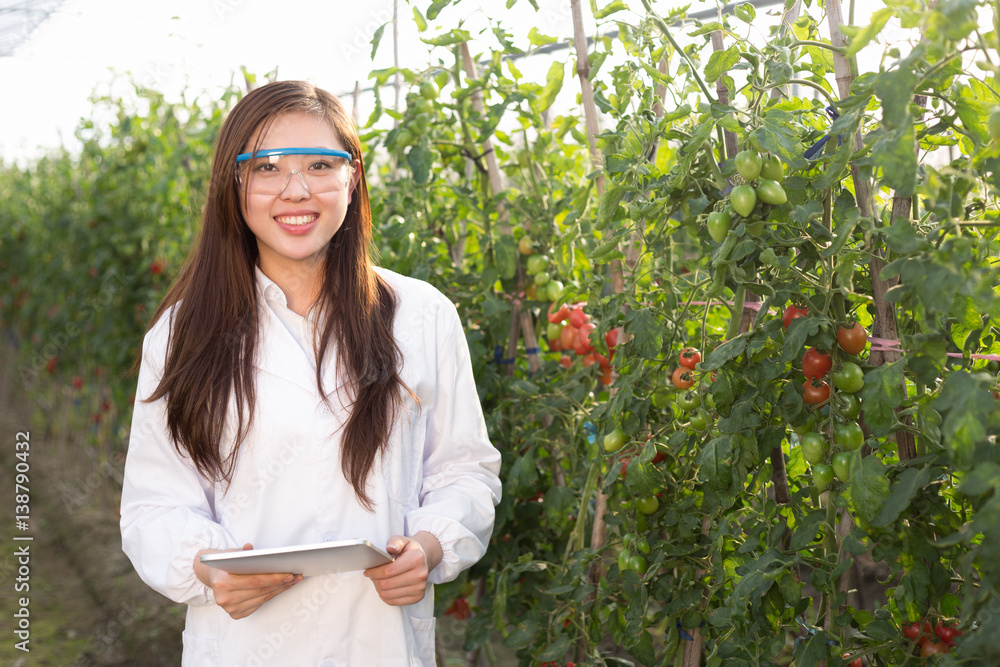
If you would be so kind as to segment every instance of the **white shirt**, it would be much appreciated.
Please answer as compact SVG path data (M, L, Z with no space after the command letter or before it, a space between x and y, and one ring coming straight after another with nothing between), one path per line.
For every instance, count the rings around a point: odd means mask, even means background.
M166 432L165 401L145 402L162 376L172 310L163 316L145 338L123 486L121 513L123 547L143 581L172 600L189 605L183 638L185 667L434 665L433 583L448 582L483 556L492 531L495 507L500 497L500 455L489 441L471 369L467 343L454 305L431 285L377 268L396 293L398 303L394 331L403 359L401 378L419 397L419 406L408 395L387 449L370 476L368 492L377 505L374 515L361 508L341 471L338 428L349 414L334 394L332 414L322 402L316 384L311 345L305 350L277 316L263 274L258 274L258 290L263 302L258 353L256 412L249 438L241 448L229 491L202 478L188 457L180 455ZM434 534L442 544L443 560L430 574L427 594L421 602L407 607L387 606L361 572L309 577L268 602L247 618L236 621L214 603L213 592L195 577L192 562L198 550L235 548L249 541L257 549L362 537L383 548L392 534L413 535L421 530ZM329 393L338 387L335 358L324 362L324 385Z

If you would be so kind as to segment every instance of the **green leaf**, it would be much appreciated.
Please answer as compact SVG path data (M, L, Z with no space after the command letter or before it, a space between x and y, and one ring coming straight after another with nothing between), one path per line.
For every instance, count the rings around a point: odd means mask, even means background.
M539 113L546 111L551 106L557 95L563 86L565 68L562 62L556 61L551 64L546 77L546 84L537 98L535 107Z
M626 316L625 330L631 337L628 345L633 346L637 354L642 358L653 359L659 354L663 344L663 334L664 328L657 319L652 308L640 308L631 310Z
M433 154L427 147L418 144L410 148L407 153L407 163L412 172L415 183L422 185L428 183L430 179L431 169L433 165Z
M466 42L471 40L471 35L467 30L457 29L453 29L434 38L421 38L422 42L435 46L448 46L461 43ZM432 18L430 8L428 11L428 18Z
M611 3L602 9L594 12L594 19L602 19L616 12L627 9L627 7L622 0L613 0Z
M414 21L417 26L419 32L423 32L427 29L428 25L423 15L420 11L419 8L414 6L413 9L413 13Z
M707 371L715 370L722 367L727 362L740 356L744 351L746 347L748 338L753 334L751 332L747 332L727 341L723 343L707 354L699 366L700 370Z
M694 32L687 33L689 36L694 37L712 33L712 32L725 30L725 26L721 23L714 21L700 25Z
M816 334L819 330L819 323L816 318L804 317L793 319L785 333L781 360L785 363L790 362L798 356L804 348L807 338Z
M871 523L874 527L886 527L895 522L902 512L906 510L916 493L928 483L930 474L927 468L908 468L898 477L892 485L890 494Z
M951 94L958 115L962 122L963 126L981 146L989 143L990 139L986 122L992 110L992 105L981 99L978 99L972 89L966 85L961 85Z
M881 133L873 145L871 154L874 163L880 166L881 180L895 190L895 197L910 197L915 193L917 178L917 143L913 124L907 124L890 131Z
M795 529L790 541L790 548L794 551L799 551L816 541L818 532L825 519L825 510L815 510L801 519L799 524Z
M700 467L699 478L709 484L718 488L728 488L731 480L731 469L729 461L731 454L731 443L729 435L723 434L707 443L702 450L697 462Z
M630 460L626 469L626 486L634 497L647 497L652 496L663 488L663 475L656 466L650 463L644 463L636 456Z
M871 22L869 25L862 27L841 26L842 31L851 38L846 55L847 58L851 58L878 36L887 22L893 16L893 10L889 8L882 8L872 13L871 18Z
M995 407L995 400L992 394L992 377L985 373L970 373L963 370L952 372L946 377L934 406L944 417L942 432L945 446L949 449L956 464L963 467L970 465L976 444L986 436L986 426Z
M570 637L566 634L559 634L555 640L549 643L545 649L534 658L541 661L553 661L563 657L570 650L571 646Z
M896 422L895 410L902 402L904 395L903 359L877 367L867 372L864 377L865 384L859 396L864 406L866 422L876 436L883 437Z
M738 46L734 45L723 51L714 51L710 57L705 69L705 79L709 82L714 82L737 63L740 58L740 54Z
M388 23L384 23L376 29L376 30L371 41L372 47L370 59L374 59L383 34L385 28Z
M886 468L877 456L862 456L862 449L852 451L850 467L850 478L848 484L851 494L851 503L856 513L867 522L872 523L878 511L890 494L890 486L886 474Z
M755 131L755 135L764 149L778 155L780 159L793 169L799 169L805 167L807 163L803 156L804 148L799 140L800 131L795 118L791 113L779 108L772 108L767 111L761 126Z
M797 654L795 663L797 667L813 667L826 658L827 654L826 643L827 636L825 632L820 631L810 637L808 641L800 645L801 650L795 652Z
M502 235L495 240L494 249L496 264L501 277L506 280L514 278L516 274L518 249L512 236L508 235Z
M452 0L434 0L427 10L426 15L429 20L435 19L442 10L450 4Z
M528 36L529 43L535 46L541 46L557 42L557 38L541 33L536 27L532 27L529 31Z

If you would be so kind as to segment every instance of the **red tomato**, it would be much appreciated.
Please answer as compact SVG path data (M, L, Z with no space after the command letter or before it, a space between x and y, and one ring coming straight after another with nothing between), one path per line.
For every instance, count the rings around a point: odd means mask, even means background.
M679 364L684 367L693 370L700 361L701 357L700 352L696 349L692 347L684 347L679 354Z
M618 341L619 333L618 327L613 329L609 330L605 336L605 340L609 350L609 352L613 351L617 345Z
M790 326L792 320L807 316L809 312L807 308L799 308L794 305L789 305L784 312L782 316L782 320L783 324L786 329Z
M948 644L942 641L934 640L927 640L921 647L920 653L922 657L927 657L932 655L945 654L950 652L951 648Z
M594 350L590 340L590 334L597 326L587 321L583 326L577 330L577 338L573 348L578 355L585 355L590 353Z
M595 356L595 353L591 352L591 353L585 355L582 360L584 368L588 368L598 362Z
M938 623L935 627L934 632L940 639L950 645L954 645L954 639L963 633L955 627L945 625L942 623Z
M562 355L559 360L560 365L561 365L565 368L569 368L572 364L572 358L567 355Z
M612 372L610 366L603 368L601 378L600 376L599 380L602 384L606 386L610 385L612 382Z
M671 379L675 388L683 390L691 387L694 383L694 377L690 370L684 367L680 366L673 371Z
M83 380L80 376L75 376L72 380L72 385L74 389L79 389L83 387Z
M934 636L932 625L927 621L921 622L914 622L903 627L903 633L906 638L911 640L915 640L920 647Z
M556 324L564 322L567 318L569 316L570 310L568 305L564 304L555 312L552 310L556 303L552 303L548 311L548 321L551 323Z
M595 351L592 353L595 359L602 369L610 367L610 363L607 357L600 353Z
M559 338L554 339L548 339L548 343L550 350L555 352L562 351L563 347Z
M856 355L860 353L865 349L868 339L867 333L863 326L859 323L855 323L853 327L847 328L842 326L837 329L837 341L841 348L849 354Z
M578 305L573 307L570 311L568 315L569 324L576 328L580 328L589 321L589 316L584 311L582 306Z
M576 343L577 335L577 329L570 324L566 324L563 328L560 334L560 339L563 349L570 350L568 349L573 349Z
M830 394L830 386L825 382L818 382L814 380L807 379L803 384L803 399L806 403L816 405L822 404L829 400Z
M803 374L809 379L818 379L826 376L832 367L832 359L829 354L816 348L809 348L803 356L802 365Z
M846 665L846 667L862 667L862 658L859 657ZM842 655L842 658L846 660L850 658L850 654L846 653Z
M471 614L470 606L466 598L462 597L458 597L443 614L450 615L459 620L467 620Z

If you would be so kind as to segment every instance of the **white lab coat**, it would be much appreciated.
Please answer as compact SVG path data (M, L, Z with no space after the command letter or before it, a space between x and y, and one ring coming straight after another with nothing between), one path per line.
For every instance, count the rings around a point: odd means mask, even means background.
M374 515L361 508L341 471L338 430L348 413L335 398L332 414L319 398L312 362L272 310L262 305L256 408L251 435L241 449L229 491L199 475L188 457L179 455L166 430L164 400L145 404L161 377L169 332L169 313L145 337L123 487L121 511L122 546L143 580L168 598L188 605L183 654L184 667L434 665L433 583L448 582L483 556L493 528L494 508L500 497L500 455L489 441L471 369L468 348L455 306L429 284L378 268L397 294L398 304L394 332L403 356L402 379L419 396L419 406L410 399L392 434L389 449L370 478L369 495L377 503ZM379 598L371 581L359 573L308 577L245 618L236 621L214 603L213 592L196 578L191 561L204 548L228 549L248 543L265 548L362 537L383 548L392 534L412 535L420 531L432 532L442 544L443 560L430 574L426 597L409 607L388 606ZM338 386L333 358L327 359L324 381L328 390Z

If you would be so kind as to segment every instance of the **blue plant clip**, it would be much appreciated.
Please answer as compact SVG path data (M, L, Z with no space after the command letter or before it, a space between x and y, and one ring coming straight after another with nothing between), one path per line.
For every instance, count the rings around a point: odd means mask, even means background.
M807 160L811 160L818 154L829 139L831 135L827 134L805 151L804 156ZM831 121L835 121L839 118L839 114L833 106L827 106L825 110ZM838 134L838 146L842 141L842 137Z

